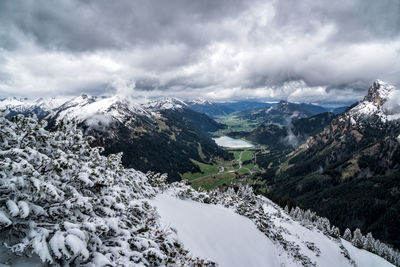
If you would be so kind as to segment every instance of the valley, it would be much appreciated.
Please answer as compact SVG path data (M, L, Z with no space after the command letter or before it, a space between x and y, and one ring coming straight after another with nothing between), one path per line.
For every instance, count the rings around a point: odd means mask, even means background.
M151 1L131 0L117 1L75 0L47 1L0 1L0 267L37 267L41 266L106 267L400 267L400 0L371 1L349 0L336 1L254 0L216 1Z
M126 167L149 173L165 173L168 183L183 181L192 188L201 192L225 191L250 186L254 193L268 198L281 206L293 210L298 207L311 210L321 216L326 216L343 233L348 227L353 231L358 228L365 234L370 232L381 241L391 244L396 248L400 247L397 237L400 233L399 223L400 199L399 189L400 165L400 126L397 113L384 106L387 97L393 88L378 80L371 87L366 97L340 114L335 114L328 109L309 104L299 104L282 101L248 110L237 110L237 103L223 104L206 103L206 108L197 102L196 108L205 111L210 109L217 114L207 114L194 111L190 103L174 98L166 98L139 104L116 97L109 98L83 95L63 102L52 100L51 104L44 101L26 102L15 99L7 99L0 102L0 108L4 107L10 111L7 116L36 114L46 125L47 130L55 131L61 127L72 125L83 131L84 136L91 136L91 147L102 147L101 153L106 156L121 152L121 163ZM223 113L218 111L223 106Z
M220 115L215 117L215 120L220 123L226 126L225 128L213 133L216 136L221 136L231 133L229 132L240 131L249 131L255 129L258 125L259 123L257 122L241 118L237 115L233 114L229 114L227 115Z
M241 184L250 184L257 193L266 196L282 206L299 206L311 209L328 218L343 231L348 227L352 229L359 228L364 232L371 232L379 239L400 247L397 237L400 233L399 223L400 199L398 192L400 172L400 147L399 143L400 125L395 114L386 107L385 103L393 87L377 80L370 88L364 99L338 114L327 112L318 113L318 109L305 105L292 104L281 101L275 106L262 110L240 111L225 115L215 116L216 120L226 126L212 134L218 138L228 136L237 142L248 142L255 145L250 148L223 148L234 156L234 160L224 161L216 161L211 172L204 171L192 174L186 173L183 179L196 189L200 187L207 190ZM297 115L290 122L286 120L292 113ZM303 111L304 115L298 116L297 108Z
M201 172L187 172L181 175L182 179L188 182L189 185L196 189L201 188L208 190L215 189L221 187L225 187L235 183L250 184L254 184L261 183L261 181L257 181L253 179L253 175L262 173L263 169L258 167L256 160L256 154L265 148L261 147L255 147L251 144L242 140L230 138L224 145L234 145L223 148L234 157L232 160L215 159L215 163L203 163L192 159L192 162L198 166ZM244 144L244 147L239 145Z

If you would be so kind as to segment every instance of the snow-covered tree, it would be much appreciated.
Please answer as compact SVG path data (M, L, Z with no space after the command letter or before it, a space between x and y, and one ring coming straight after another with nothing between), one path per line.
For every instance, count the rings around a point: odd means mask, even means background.
M287 204L284 209L287 214L289 214L290 210L289 212L289 208Z
M165 176L149 173L148 176L132 169L124 169L121 164L121 154L102 156L100 148L91 148L89 144L90 138L85 136L71 123L62 123L57 131L51 132L45 130L46 123L37 121L34 117L17 116L8 121L2 113L0 117L0 242L18 255L26 255L37 254L43 262L53 265L76 265L85 264L99 266L109 265L116 266L130 266L139 264L143 266L213 264L197 259L191 259L178 240L175 233L169 228L162 228L159 224L159 216L146 200L157 192L157 187L165 182Z
M363 248L367 250L372 252L373 250L374 252L374 248L375 240L372 235L371 233L368 233L364 239L363 242Z
M340 231L338 227L334 226L332 226L330 233L331 236L335 238L340 238Z
M323 217L318 217L317 221L317 225L318 229L319 229L324 232L324 233L329 234L331 230L330 222L327 218Z
M352 234L350 229L348 228L346 228L345 232L344 230L343 239L344 239L350 242L351 242L352 238Z
M359 228L356 228L353 234L353 236L352 241L351 241L353 245L359 248L362 248L363 246L363 236Z

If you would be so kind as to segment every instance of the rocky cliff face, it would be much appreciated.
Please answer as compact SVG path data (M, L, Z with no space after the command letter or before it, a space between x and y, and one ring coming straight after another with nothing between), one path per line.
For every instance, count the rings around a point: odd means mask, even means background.
M371 176L378 174L388 174L400 168L400 164L395 161L400 158L399 140L400 128L400 121L392 118L398 114L389 114L385 108L385 103L390 100L390 95L397 90L395 87L381 81L375 81L369 89L367 95L356 106L334 119L330 125L326 127L323 131L309 138L305 144L301 146L300 153L304 154L308 157L315 155L320 155L326 157L322 165L346 165L340 172L342 178Z

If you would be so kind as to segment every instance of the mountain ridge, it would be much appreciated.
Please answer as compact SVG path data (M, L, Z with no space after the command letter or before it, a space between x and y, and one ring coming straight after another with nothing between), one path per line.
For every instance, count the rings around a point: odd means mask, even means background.
M342 230L345 224L353 228L357 227L365 231L370 231L379 238L400 247L399 241L394 237L400 233L399 223L400 197L396 190L400 185L400 142L399 138L400 130L400 121L396 119L397 113L388 113L386 108L391 96L398 91L394 87L378 80L370 86L366 97L344 113L333 119L331 123L320 132L308 138L306 142L296 151L280 159L280 163L275 168L268 171L264 177L271 189L269 196L279 202L291 199L306 207L311 208L333 220Z

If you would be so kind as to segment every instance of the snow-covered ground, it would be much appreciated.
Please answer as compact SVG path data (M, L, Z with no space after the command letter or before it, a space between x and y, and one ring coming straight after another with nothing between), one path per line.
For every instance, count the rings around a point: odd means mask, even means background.
M279 266L278 251L273 244L264 234L259 231L250 219L237 214L232 209L227 209L219 205L209 205L188 200L184 201L165 194L155 198L151 203L156 206L161 217L161 222L166 226L170 225L178 230L177 236L183 243L186 249L192 252L194 256L198 256L202 258L208 258L220 264L220 266L240 267L245 266Z
M176 229L178 238L193 255L210 259L218 263L221 267L242 266L300 266L300 264L287 253L278 242L274 242L256 228L255 224L249 219L236 213L231 209L220 205L206 204L188 200L182 200L165 193L151 200L151 204L156 206L161 217L161 222L166 226L170 226ZM281 232L283 238L298 247L301 254L309 257L316 266L360 266L365 267L394 266L382 258L367 251L356 248L344 240L339 240L329 237L313 227L306 227L294 220L275 204L264 198L265 203L263 207L265 213L270 217L274 229ZM346 251L351 260L345 257Z
M220 146L225 147L238 148L242 148L253 147L254 145L250 143L243 140L237 139L232 138L227 136L221 136L223 137L214 138L213 140Z

